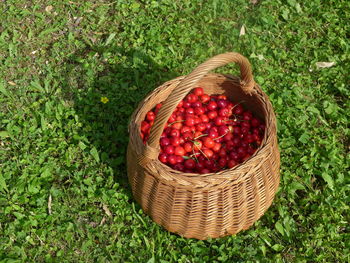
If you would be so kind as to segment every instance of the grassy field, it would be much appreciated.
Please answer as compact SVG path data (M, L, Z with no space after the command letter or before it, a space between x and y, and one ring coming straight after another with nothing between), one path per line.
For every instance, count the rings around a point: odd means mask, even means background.
M291 0L179 1L124 0L116 1L51 0L43 1L0 0L0 262L287 262L350 262L349 210L350 196L349 178L350 58L350 2L346 0L306 1ZM165 81L190 72L197 65L213 55L235 50L250 58L256 80L270 97L278 118L278 135L281 154L281 184L273 205L261 219L250 229L234 236L204 241L185 239L165 231L151 221L134 201L127 181L125 158L128 135L127 126L129 118L139 101L150 91ZM233 65L222 68L218 72L237 74L237 68ZM103 104L100 97L107 97L109 101ZM322 65L316 62L335 62ZM240 34L243 25L246 33Z

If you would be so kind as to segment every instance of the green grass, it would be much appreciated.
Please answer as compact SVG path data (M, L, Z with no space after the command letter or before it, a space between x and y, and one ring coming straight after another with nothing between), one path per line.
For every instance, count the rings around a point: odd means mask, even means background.
M254 4L247 0L205 1L93 1L30 1L10 0L0 2L0 262L285 262L348 262L350 253L349 218L349 165L350 71L350 2L346 0L330 1L265 0ZM128 138L127 123L138 102L150 91L165 81L190 72L197 65L213 55L236 50L250 59L256 80L270 97L278 118L278 135L281 154L281 185L273 204L264 216L250 229L234 236L204 241L185 239L165 231L151 221L134 201L127 180L125 162L125 155ZM336 62L331 68L316 68L316 62ZM232 64L218 71L237 74L236 67ZM246 34L239 37L241 25L246 26ZM104 104L99 101L102 96L108 97L109 102ZM51 210L47 205L51 195Z

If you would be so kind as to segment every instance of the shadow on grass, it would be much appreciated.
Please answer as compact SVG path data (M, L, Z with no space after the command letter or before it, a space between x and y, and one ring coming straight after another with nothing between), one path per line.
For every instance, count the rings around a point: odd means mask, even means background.
M111 62L103 59L91 66L89 59L82 63L79 61L84 54L72 56L71 61L67 62L65 70L67 74L65 77L66 81L64 85L64 94L71 100L82 126L83 134L78 136L86 137L90 146L96 147L100 161L113 169L114 175L114 181L122 186L130 197L131 191L127 180L126 163L126 152L128 141L128 126L131 115L141 100L151 91L164 82L175 77L176 75L163 68L153 61L150 57L139 51L133 49L126 51L118 49L119 50L107 50L114 55L112 58L118 62ZM109 101L106 103L101 103L101 97L106 97ZM99 54L103 54L104 50L98 49L93 52ZM98 70L100 66L103 70Z

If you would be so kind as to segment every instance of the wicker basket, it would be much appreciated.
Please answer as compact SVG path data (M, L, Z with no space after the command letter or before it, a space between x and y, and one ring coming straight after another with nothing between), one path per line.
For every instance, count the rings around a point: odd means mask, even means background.
M277 142L275 113L267 96L254 81L249 61L240 54L231 52L215 56L197 67L192 73L169 81L157 88L142 101L132 116L129 128L130 136L127 155L128 177L135 198L145 212L158 224L170 231L188 238L204 239L221 237L237 233L248 228L261 217L271 204L279 184L279 173L280 159ZM176 171L158 161L159 147L159 140L165 124L180 101L196 86L203 87L205 92L209 94L224 94L234 101L244 101L244 105L266 123L265 134L261 145L255 153L249 159L235 167L217 173L203 174L195 174ZM140 137L140 122L145 119L145 114L158 103L164 101L152 127L147 145L144 145ZM235 62L240 66L241 78L228 75L208 73L214 69L231 62Z

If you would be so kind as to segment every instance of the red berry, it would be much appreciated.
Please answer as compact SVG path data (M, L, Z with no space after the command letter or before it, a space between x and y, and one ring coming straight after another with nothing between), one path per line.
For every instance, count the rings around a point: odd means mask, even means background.
M141 131L144 133L146 133L150 128L151 127L149 123L145 121L142 121L141 124Z
M209 121L209 119L207 115L203 114L199 116L201 117L200 118L203 123L208 123Z
M190 114L193 115L194 113L194 109L191 107L186 109L186 114Z
M241 115L242 114L244 109L243 109L242 105L238 104L236 105L235 105L233 109L233 113L237 115Z
M227 163L227 162L226 158L223 158L223 157L219 159L218 163L220 167L225 167Z
M229 117L231 113L230 112L228 108L223 108L219 110L219 116L225 117Z
M224 123L225 118L223 116L219 116L214 119L214 123L216 126L220 126L226 123Z
M216 109L217 107L217 103L214 101L210 101L207 106L206 106L209 111L212 111Z
M196 166L196 162L192 159L187 159L184 163L185 168L190 169L194 169Z
M217 105L219 108L223 108L227 107L228 103L227 100L219 99L218 98Z
M155 118L155 113L153 111L149 111L146 115L146 119L149 121L153 121Z
M191 104L191 105L193 108L197 108L202 106L202 103L201 102L197 100L197 101Z
M197 101L198 100L198 96L194 94L188 94L186 98L189 103L193 103Z
M203 107L199 106L199 107L194 108L194 112L195 114L200 116L201 115L205 113L205 109Z
M169 145L164 148L164 152L169 155L175 154L174 153L175 149L173 145Z
M251 121L251 126L254 127L254 128L259 126L260 125L260 121L256 118L252 118Z
M175 152L174 150L175 155L182 156L184 156L186 154L185 150L182 146L179 146L175 147Z
M176 155L172 155L174 154L170 155L169 155L167 159L168 163L172 165L175 165L177 163L177 159Z
M181 163L184 162L184 158L182 156L178 155L176 155L176 161L177 163Z
M168 145L170 144L170 140L166 137L164 137L160 139L160 144L162 148L163 146L163 148Z
M206 103L210 101L210 96L206 94L204 94L200 96L200 101L201 99L202 103Z
M159 160L163 163L167 163L167 159L168 155L164 153L161 153L158 158L159 158Z
M188 126L194 126L195 124L195 119L192 117L187 117L187 119L185 121L185 125Z
M173 168L176 170L180 171L184 171L185 168L183 164L179 163L176 163Z
M210 173L210 170L206 168L203 169L199 171L201 174L205 174Z
M199 131L204 132L202 131L206 130L206 125L204 123L200 123L196 125L196 130Z
M173 129L171 130L169 135L172 137L179 137L180 135L180 131L177 129Z
M227 164L228 168L232 168L238 164L235 160L231 159L227 162Z
M209 149L214 147L215 144L214 140L209 137L205 137L203 140L203 143L205 147L209 148Z
M212 150L208 149L204 149L203 151L202 149L203 154L206 158L210 158L209 159L213 157L214 152Z
M244 120L248 120L248 121L252 119L253 116L251 112L247 111L246 110L243 114L243 118Z
M221 127L220 125L218 129L219 135L223 135L229 133L229 128L225 125L221 125Z
M191 142L185 142L183 146L184 150L187 152L192 152L193 148L193 143Z
M194 89L193 92L194 94L198 96L202 96L204 93L203 89L204 88L198 87Z
M213 111L209 111L207 114L208 118L211 119L215 119L218 115L217 111L211 110Z
M221 148L222 144L221 146L221 143L215 143L215 144L212 148L213 151L215 152L219 152Z
M175 147L180 145L180 138L178 137L173 137L170 139L171 145L175 146Z

